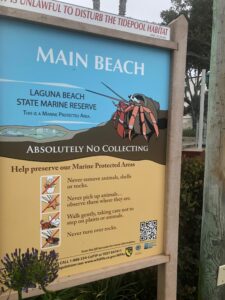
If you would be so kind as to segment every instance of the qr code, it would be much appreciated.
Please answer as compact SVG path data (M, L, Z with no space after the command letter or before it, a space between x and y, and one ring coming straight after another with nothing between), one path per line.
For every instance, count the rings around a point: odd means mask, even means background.
M150 221L141 222L140 225L140 241L155 240L157 239L157 220L148 220Z

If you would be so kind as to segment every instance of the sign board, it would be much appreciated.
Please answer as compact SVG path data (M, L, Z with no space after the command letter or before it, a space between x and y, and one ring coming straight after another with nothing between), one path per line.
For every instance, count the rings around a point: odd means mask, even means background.
M53 16L68 20L76 21L81 23L93 25L125 32L133 33L138 34L144 36L166 40L170 40L170 28L156 24L124 17L104 12L99 12L83 7L77 6L70 4L52 0L3 0L0 4L4 7L11 7L9 8L24 10L28 12L34 12L47 15L49 16Z
M1 60L0 65L0 92L1 98L0 137L1 191L0 214L0 256L17 248L25 249L34 247L43 250L54 249L59 255L60 268L58 288L80 283L89 281L107 276L123 273L133 269L168 262L168 254L165 250L166 231L168 220L164 217L168 207L166 189L168 181L166 173L171 167L166 156L167 130L172 68L174 64L171 53L176 47L176 42L162 41L163 48L145 43L136 43L119 39L110 39L104 35L93 35L83 31L70 30L73 25L67 29L45 24L57 25L60 20L47 16L48 22L40 22L38 14L25 13L11 8L14 3L10 2L7 9L3 6L0 11L4 16L0 21ZM34 22L25 22L27 14ZM61 7L66 4L54 2L55 6ZM28 6L34 8L34 2Z

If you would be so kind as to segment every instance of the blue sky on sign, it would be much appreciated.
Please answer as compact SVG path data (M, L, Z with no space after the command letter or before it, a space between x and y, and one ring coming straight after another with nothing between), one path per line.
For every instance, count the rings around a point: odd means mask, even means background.
M78 130L95 126L109 120L115 111L115 105L111 99L94 94L90 90L116 97L113 93L102 84L103 81L125 99L128 100L128 94L140 93L152 98L160 103L160 108L164 110L168 109L170 69L170 50L151 48L138 44L131 47L130 43L110 40L62 30L50 27L46 29L39 25L32 24L27 25L17 21L0 20L0 37L8 43L3 43L0 49L0 56L2 60L0 72L0 80L2 101L0 107L2 114L1 125L11 125L40 126L52 124L61 125L69 129ZM76 59L71 59L71 53L78 53L83 57L88 56L88 63L86 67L80 63L75 65ZM36 94L35 90L48 92L53 91L58 92L59 96L41 96ZM128 62L129 72L118 69L118 63L122 65ZM83 98L77 100L71 97L72 93L82 93ZM37 59L40 46L46 59ZM103 67L96 65L96 58L103 60ZM58 102L65 104L65 108L58 107ZM19 60L15 53L15 48L20 54ZM139 70L135 74L135 63ZM117 65L114 72L111 66ZM47 54L51 50L54 55ZM56 105L52 105L54 99ZM78 108L78 103L82 109Z
M171 0L153 0L155 1L149 0L127 0L127 11L126 16L129 17L146 21L151 22L161 23L162 21L160 17L161 10L165 10L170 8L171 4ZM118 14L118 12L119 0L100 0L101 4L101 10L107 12ZM92 0L64 0L66 1L62 1L62 2L73 3L71 4L92 8Z

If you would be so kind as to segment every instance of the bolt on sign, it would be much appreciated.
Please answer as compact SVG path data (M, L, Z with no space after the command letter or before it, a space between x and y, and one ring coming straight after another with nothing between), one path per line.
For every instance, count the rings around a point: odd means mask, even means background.
M175 290L178 214L180 150L186 38L187 26L183 16L167 27L126 18L54 1L6 1L0 3L0 42L0 93L1 97L0 134L1 195L0 210L0 257L16 248L26 249L34 247L46 251L53 249L59 254L60 274L58 281L52 284L52 289L59 289L155 265L159 266L159 281L164 291ZM171 283L169 287L163 284L171 269L173 274L169 279ZM158 299L175 299L160 295ZM29 295L35 295L39 291L33 290Z

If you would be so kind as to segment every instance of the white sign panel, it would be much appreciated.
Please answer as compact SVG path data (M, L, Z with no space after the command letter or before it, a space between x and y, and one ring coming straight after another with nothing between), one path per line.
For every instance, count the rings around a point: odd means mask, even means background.
M122 17L117 15L111 14L105 12L92 10L90 9L66 3L56 1L46 0L1 0L0 6L19 9L27 11L39 13L43 14L62 18L79 22L103 27L131 33L153 38L161 39L166 40L170 40L170 28L156 24L154 24L134 19Z

